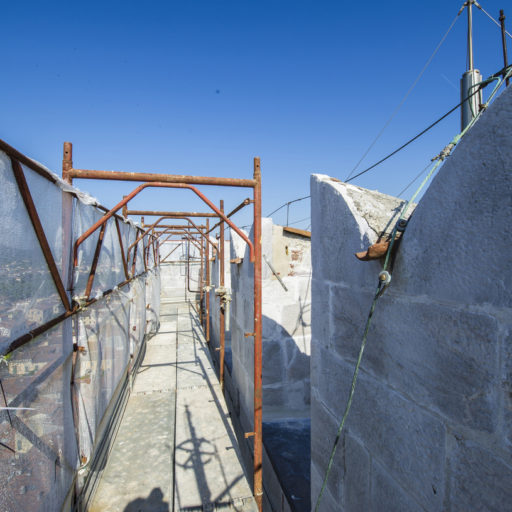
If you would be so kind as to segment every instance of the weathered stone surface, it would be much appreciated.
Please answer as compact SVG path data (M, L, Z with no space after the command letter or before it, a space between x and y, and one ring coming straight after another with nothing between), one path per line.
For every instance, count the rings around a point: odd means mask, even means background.
M512 90L507 89L491 106L446 161L411 218L398 251L390 288L377 303L346 429L370 456L372 470L370 510L510 510L512 481L512 356L510 326L512 299L512 260L509 256L512 239L512 186ZM314 400L339 421L343 412L381 263L377 261L361 263L352 254L366 247L378 234L370 228L385 217L386 201L382 196L334 182L326 176L311 177L312 213L313 307L311 377ZM312 428L313 470L320 458L313 451L322 449L324 432ZM372 207L378 218L367 214ZM460 441L451 441L453 431ZM342 461L337 461L337 469L342 471ZM371 204L374 199L379 203L374 209ZM351 478L344 472L345 484Z
M329 306L330 286L324 281L313 278L312 281L312 297L315 297L312 301L312 315L314 320L311 327L312 331L312 348L319 344L325 347L330 346L330 321Z
M418 290L432 298L454 301L466 304L489 304L502 307L512 307L512 260L509 256L512 242L512 196L510 192L512 185L510 166L512 159L512 90L506 88L457 146L451 157L447 159L423 197L407 227L395 268L395 284L404 292L416 294Z
M312 463L311 470L311 510L314 510L322 484L324 476L314 463ZM320 512L339 512L344 510L344 509L339 498L334 499L327 487L322 496L319 509Z
M317 394L313 391L311 399L311 456L312 464L321 475L323 480L331 453L338 428L338 424L335 419L320 400ZM327 489L336 500L340 503L342 496L341 490L344 473L344 457L343 446L344 440L340 438L334 460L327 484ZM312 499L316 500L321 486L321 481L318 487L312 482Z
M368 337L362 367L425 406L444 415L452 421L476 429L492 432L497 428L498 416L498 323L493 317L427 302L415 302L407 298L390 293L378 300ZM361 292L340 286L332 286L333 308L332 312L333 328L332 344L337 353L348 360L356 360L359 350L372 296L369 292ZM414 317L414 324L409 323Z
M499 459L489 452L469 441L460 441L455 452L451 455L450 501L451 511L455 512L473 510L480 510L488 512L502 512L506 510L512 510L512 465L505 464L503 460Z
M281 343L278 341L266 341L263 342L263 380L265 384L274 384L282 381L284 364L284 360L281 347Z
M344 439L345 475L343 482L343 501L345 510L352 512L366 512L370 511L370 458L368 453L358 441L357 441L347 432Z
M504 431L505 443L512 456L512 325L504 327L502 338L502 354L501 359L502 363L501 378L501 393L503 394L504 414Z
M360 371L350 414L347 420L347 427L361 441L372 457L380 461L397 480L421 498L421 503L430 510L441 510L442 491L435 496L432 492L432 484L438 489L443 489L445 452L445 427L440 421L380 382ZM348 397L354 368L331 353L324 351L321 356L323 376L319 384L318 393L340 422ZM312 446L315 440L312 434Z
M315 278L321 278L333 282L344 281L359 286L374 286L380 269L380 263L375 260L363 264L355 258L354 253L365 249L376 241L382 230L390 231L389 227L398 219L398 214L405 201L381 193L334 181L326 175L313 174L311 178L311 198L313 227L312 234L312 258Z
M263 340L263 369L264 403L266 407L281 407L285 418L288 414L287 409L305 409L309 403L309 386L310 300L311 288L309 275L286 276L288 292L281 286L267 264L263 261L263 316L262 320ZM241 390L252 392L252 384L254 345L252 337L245 338L245 334L254 331L253 300L253 266L250 262L248 250L244 248L243 262L232 266L231 283L233 291L231 313L231 342L233 354L233 381L242 383ZM286 258L291 259L293 255L287 254L283 240L274 240L278 237L283 238L283 229L274 229L271 219L262 219L262 250L267 259L272 263L274 245L281 250L279 264L286 265ZM239 257L242 248L239 238L233 234L231 257ZM242 403L247 406L253 399L252 395L243 396ZM309 241L302 242L303 250L309 247ZM278 384L283 388L279 391L275 388ZM241 368L235 368L238 363Z
M405 490L400 487L398 483L391 478L388 471L378 463L374 463L372 470L371 499L371 506L365 509L351 508L347 507L347 511L358 510L372 512L423 512L431 509L426 509L420 506ZM433 487L432 493L437 492Z

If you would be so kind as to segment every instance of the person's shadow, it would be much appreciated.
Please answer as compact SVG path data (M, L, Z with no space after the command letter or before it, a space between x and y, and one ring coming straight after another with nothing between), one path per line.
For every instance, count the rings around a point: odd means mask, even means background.
M169 503L163 500L163 494L160 488L154 488L151 492L147 498L138 498L132 501L125 507L124 512L170 512Z

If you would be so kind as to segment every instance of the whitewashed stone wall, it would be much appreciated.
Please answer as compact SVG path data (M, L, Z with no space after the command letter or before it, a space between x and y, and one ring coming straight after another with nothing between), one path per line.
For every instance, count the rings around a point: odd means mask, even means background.
M309 417L310 389L309 370L310 348L310 307L311 285L310 241L301 237L284 233L281 226L273 226L270 218L263 218L262 223L262 253L278 272L288 290L286 292L263 259L262 266L263 296L263 420L280 419L291 417ZM231 265L232 302L231 307L231 341L233 364L232 376L234 387L239 389L239 395L235 401L241 409L242 418L247 417L252 425L253 403L253 367L254 341L252 337L245 338L244 333L253 331L253 266L249 260L249 251L244 242L232 231L231 259L242 258L242 263Z
M512 507L512 88L502 94L461 142L443 166L410 219L395 264L391 285L377 304L357 384L353 405L328 483L321 510L370 511L511 511ZM316 502L338 425L343 413L364 328L381 266L380 262L360 262L352 255L374 241L386 218L390 218L399 200L337 182L325 176L315 175L311 178L313 286L312 395L312 504Z
M163 260L176 246L180 246L168 257L171 263L161 262L161 295L167 299L177 298L195 300L198 294L187 291L187 244L179 242L168 242L161 244L160 249L160 255ZM190 244L190 255L197 259L192 259L189 264L190 276L190 290L199 290L199 273L200 269L199 250L192 244Z

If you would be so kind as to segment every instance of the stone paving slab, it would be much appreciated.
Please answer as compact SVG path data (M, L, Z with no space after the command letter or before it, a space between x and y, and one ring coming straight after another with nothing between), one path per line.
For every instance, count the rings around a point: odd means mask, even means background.
M89 512L129 512L134 511L169 512L172 500L175 396L174 390L169 392L155 392L147 394L131 395L112 451Z
M91 506L90 512L166 512L185 510L212 510L219 508L244 512L258 512L243 470L236 440L227 409L195 311L186 303L170 305L165 303L159 332L147 342L145 355L140 367L112 450Z

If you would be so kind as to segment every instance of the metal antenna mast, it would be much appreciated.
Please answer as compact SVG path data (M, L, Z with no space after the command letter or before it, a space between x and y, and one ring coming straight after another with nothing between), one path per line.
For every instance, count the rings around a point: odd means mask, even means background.
M463 4L463 9L467 7L468 21L467 40L468 62L468 70L463 74L460 82L461 86L461 101L465 101L461 106L461 131L465 128L478 113L482 102L482 94L479 85L482 80L479 69L474 69L473 50L473 32L472 7L476 0L468 0Z

